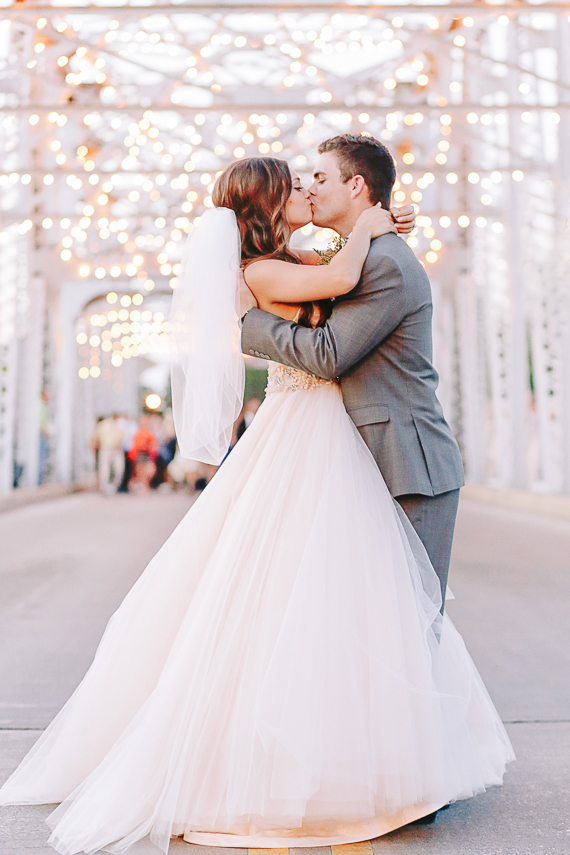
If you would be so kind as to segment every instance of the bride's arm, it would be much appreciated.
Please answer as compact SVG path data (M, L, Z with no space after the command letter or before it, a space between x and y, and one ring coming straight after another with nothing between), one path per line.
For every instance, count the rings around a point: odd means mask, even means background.
M310 264L293 265L287 262L269 259L251 263L244 272L245 279L259 303L296 303L324 299L345 294L352 290L357 284L373 238L396 230L390 213L378 206L362 211L355 225L348 243L333 259L329 265L321 266Z

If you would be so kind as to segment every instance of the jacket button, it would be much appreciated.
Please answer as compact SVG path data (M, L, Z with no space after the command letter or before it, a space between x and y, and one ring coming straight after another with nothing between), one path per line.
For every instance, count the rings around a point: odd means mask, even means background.
M251 349L249 350L249 354L253 356L254 355L254 351L255 350Z

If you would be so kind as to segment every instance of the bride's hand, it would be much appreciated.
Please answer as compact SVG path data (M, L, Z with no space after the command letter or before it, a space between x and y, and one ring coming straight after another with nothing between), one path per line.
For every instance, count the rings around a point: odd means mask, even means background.
M397 227L398 233L406 235L411 233L415 227L415 220L416 214L414 206L410 205L399 207L392 207L390 211L395 221Z
M257 300L245 281L243 270L240 269L238 275L240 306L240 315L241 319L251 308L256 308L258 304Z
M391 232L397 235L397 230L391 213L383 208L380 202L378 204L363 211L358 218L354 228L360 230L366 230L372 239Z

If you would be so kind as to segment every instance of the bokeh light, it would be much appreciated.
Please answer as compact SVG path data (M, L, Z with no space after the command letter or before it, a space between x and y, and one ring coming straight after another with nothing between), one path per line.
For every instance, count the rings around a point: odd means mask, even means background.
M146 396L145 401L145 405L148 409L153 410L158 410L162 403L162 399L157 393L151 393Z

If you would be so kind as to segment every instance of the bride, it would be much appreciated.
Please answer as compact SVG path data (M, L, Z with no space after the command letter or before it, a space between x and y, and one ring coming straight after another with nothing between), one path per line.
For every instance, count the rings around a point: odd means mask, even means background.
M0 804L61 803L49 817L50 843L62 855L103 850L121 854L147 835L165 853L174 834L192 843L231 847L309 847L369 840L502 782L506 763L514 758L508 737L463 643L448 617L441 618L440 585L415 532L391 496L369 451L344 408L338 385L274 363L270 368L267 395L252 424L208 486L138 580L108 624L93 663L79 687L0 792ZM261 308L290 319L319 323L319 300L348 292L357 282L372 238L394 229L390 214L376 207L362 213L348 243L326 267L307 263L287 245L291 232L312 220L308 194L282 161L261 158L236 162L219 178L213 199L217 207L203 217L190 238L182 284L176 293L173 319L176 359L172 383L178 432L184 454L219 464L244 391L236 309L236 284L240 264Z

